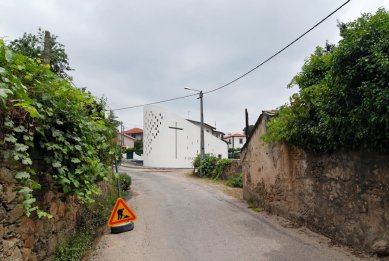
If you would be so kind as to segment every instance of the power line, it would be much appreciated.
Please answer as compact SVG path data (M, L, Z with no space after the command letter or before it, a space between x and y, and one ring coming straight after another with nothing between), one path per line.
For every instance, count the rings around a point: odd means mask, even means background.
M247 72L238 77L231 81L221 86L206 92L204 94L210 93L219 90L228 86L246 76L257 69L271 60L277 56L292 45L302 38L326 20L343 7L351 1L352 0L348 0L328 15L313 26L308 30L284 47L264 61L259 64Z
M113 111L117 111L120 110L136 108L145 106L150 105L152 105L167 102L171 101L185 98L197 95L199 94L190 94L192 95L187 95L174 98L163 100L155 102L144 104L132 106L124 107L116 109L113 109Z
M248 75L262 66L280 54L298 41L313 30L330 17L350 2L352 0L348 0L341 5L324 18L318 22L313 26L298 37L284 47L256 66L245 73L225 84L209 91L204 92L204 94L206 94L214 92L224 88L232 84ZM150 103L133 106L123 107L124 108L113 109L113 111L115 111L140 107L172 101L197 95L199 94L190 94L192 95L187 95L169 99L159 101Z

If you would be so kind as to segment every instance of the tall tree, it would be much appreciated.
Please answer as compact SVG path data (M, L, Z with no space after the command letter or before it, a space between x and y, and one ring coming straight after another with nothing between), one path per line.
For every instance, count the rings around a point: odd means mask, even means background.
M50 69L59 76L68 80L70 80L73 78L67 73L73 69L69 65L68 57L65 51L65 46L57 41L58 36L54 35L48 36L47 32L39 28L38 30L38 34L24 33L23 36L10 42L8 47L15 52L20 53L37 61L39 60L43 62L43 60L49 61L50 65ZM46 39L46 51L45 48L45 37ZM49 53L49 57L44 55ZM47 49L48 45L50 50Z

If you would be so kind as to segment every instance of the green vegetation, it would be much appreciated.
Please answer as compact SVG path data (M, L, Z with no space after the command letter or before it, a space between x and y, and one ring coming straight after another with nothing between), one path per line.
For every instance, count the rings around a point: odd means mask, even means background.
M139 155L142 155L143 153L143 139L139 139L141 140L135 140L134 145L134 152Z
M228 151L228 158L231 159L238 159L240 158L240 154L241 150L240 148L229 148Z
M118 173L117 177L119 178L120 186L123 191L127 191L130 187L132 183L132 180L130 176L125 173Z
M18 39L11 41L8 47L13 51L20 54L24 55L30 58L39 63L42 59L42 55L44 50L44 42L45 32L39 28L37 35L24 33L24 35ZM54 35L51 35L50 43L51 47L50 58L50 67L51 71L61 77L66 79L71 80L71 76L68 75L68 71L72 70L69 65L68 58L63 45L57 41L58 36Z
M350 149L362 147L366 149L381 151L387 151L389 147L389 15L385 9L379 9L375 15L365 14L355 21L339 25L340 33L342 38L337 46L328 44L324 47L317 47L315 52L306 60L301 72L295 76L289 86L298 85L299 93L293 95L290 99L290 105L281 106L277 116L268 123L268 131L262 138L267 142L273 142L282 141L308 150L328 152L343 149Z
M229 159L219 159L213 155L211 154L205 154L204 160L200 162L200 155L197 155L194 160L193 163L194 168L198 169L198 175L202 177L208 177L216 180L220 178L222 174L225 169L232 161Z
M227 180L226 185L230 186L231 187L237 187L242 188L243 186L243 177L242 173L237 174L239 175L234 176Z
M100 192L97 183L106 179L109 172L113 155L117 123L112 114L105 115L106 108L104 100L96 100L91 94L72 86L70 82L50 71L49 66L40 64L39 60L35 61L23 55L12 52L0 39L0 145L5 151L5 157L10 162L24 167L19 172L15 173L15 177L22 185L18 190L19 195L23 198L22 203L28 217L35 211L39 217L50 215L38 208L33 192L41 187L39 183L45 175L50 175L65 195L75 195L83 202L92 202L95 195ZM45 163L33 164L32 155L39 155Z
M204 158L205 159L201 160L201 156L199 155L196 156L193 163L194 167L198 169L198 172L199 176L204 177L212 177L214 172L215 167L218 159L213 155L211 154L205 154ZM201 161L201 165L200 163Z
M216 164L214 169L212 178L216 180L220 178L223 172L228 165L231 164L232 160L228 159L219 159L221 160L217 160Z

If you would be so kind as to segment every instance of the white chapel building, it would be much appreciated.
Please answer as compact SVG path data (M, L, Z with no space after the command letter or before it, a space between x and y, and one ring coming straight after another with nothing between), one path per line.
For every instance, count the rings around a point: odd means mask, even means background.
M197 154L200 154L200 127L164 108L154 105L144 106L144 118L143 161L143 165L150 167L183 168L189 168L193 167L192 163ZM207 132L204 132L204 141L205 153L212 154L220 158L228 158L228 152L227 143L224 141Z

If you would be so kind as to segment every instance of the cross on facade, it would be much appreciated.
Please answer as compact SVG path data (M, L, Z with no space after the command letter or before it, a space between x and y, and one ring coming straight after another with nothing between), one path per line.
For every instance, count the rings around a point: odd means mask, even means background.
M175 127L171 127L171 126L168 127L175 130L175 156L177 160L177 130L183 130L183 128L178 128L177 126L177 122L175 122Z

